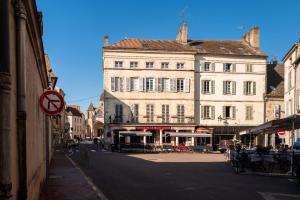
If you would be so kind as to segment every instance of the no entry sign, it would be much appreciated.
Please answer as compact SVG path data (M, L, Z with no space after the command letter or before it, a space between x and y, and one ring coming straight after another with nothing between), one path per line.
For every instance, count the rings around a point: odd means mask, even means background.
M278 134L280 136L284 136L285 135L285 131L279 131Z
M60 113L63 110L64 106L64 100L61 94L57 92L52 90L49 90L45 92L40 96L39 101L40 106L45 113L49 115L56 115Z

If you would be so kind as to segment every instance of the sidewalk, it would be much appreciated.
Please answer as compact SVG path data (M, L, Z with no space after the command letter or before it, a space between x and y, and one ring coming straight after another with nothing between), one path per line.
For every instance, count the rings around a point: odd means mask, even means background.
M62 149L58 149L55 153L50 166L50 170L48 179L44 190L41 199L44 200L97 200L102 199L97 190L89 180L76 165L76 164L71 161L65 154Z

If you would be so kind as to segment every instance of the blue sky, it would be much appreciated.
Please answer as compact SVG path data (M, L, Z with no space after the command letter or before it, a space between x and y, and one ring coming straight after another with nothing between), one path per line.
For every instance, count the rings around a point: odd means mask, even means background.
M45 51L49 56L55 72L59 76L58 85L65 91L67 103L80 105L84 112L91 101L97 106L99 97L102 90L102 59L101 50L103 43L103 37L106 32L109 36L109 43L113 43L126 37L131 38L162 39L175 39L177 30L182 19L178 14L187 6L185 18L188 22L190 39L239 39L245 31L256 25L261 28L261 49L271 58L275 56L281 60L286 51L300 38L300 17L299 10L300 0L228 0L224 1L218 0L203 1L199 0L75 0L37 0L38 9L43 12L44 28L43 38ZM244 29L238 28L243 25Z

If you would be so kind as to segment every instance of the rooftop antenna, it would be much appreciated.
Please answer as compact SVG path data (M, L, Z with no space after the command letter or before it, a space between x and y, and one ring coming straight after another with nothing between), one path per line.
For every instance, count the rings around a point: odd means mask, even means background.
M181 24L187 23L187 16L186 12L187 14L188 4L188 0L186 0L185 3L185 4L184 8L180 11L179 15L181 22Z

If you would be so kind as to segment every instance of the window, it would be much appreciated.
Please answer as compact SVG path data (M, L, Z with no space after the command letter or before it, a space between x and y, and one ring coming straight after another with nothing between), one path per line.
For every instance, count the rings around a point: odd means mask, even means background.
M210 71L210 67L211 63L207 62L205 62L204 65L204 71Z
M177 123L184 123L184 105L177 105Z
M163 104L162 107L162 123L169 123L169 105L165 104Z
M281 110L281 106L279 105L274 105L274 119L280 119Z
M138 62L130 62L130 68L137 68L138 66Z
M246 106L246 120L253 120L253 107L251 106Z
M153 68L154 66L154 62L146 62L146 68Z
M235 72L236 71L236 67L235 64L231 63L224 63L223 66L223 71L226 72Z
M255 95L256 93L256 82L249 81L245 81L244 84L244 95Z
M138 91L139 89L139 79L137 78L132 78L134 77L130 78L130 91Z
M115 118L114 122L122 122L123 120L123 106L120 104L116 104L115 107Z
M213 106L201 106L201 119L207 120L208 119L214 119L215 117L215 107Z
M139 109L139 105L137 104L133 104L132 107L132 122L138 123Z
M154 79L152 78L146 78L146 91L154 91Z
M202 83L202 89L201 87L202 93L203 94L214 94L215 86L215 81L208 80L204 80L200 83Z
M291 70L288 74L288 90L290 90L292 86L291 75Z
M246 72L252 72L253 70L252 64L246 64Z
M123 82L123 78L119 77L111 77L111 91L122 91Z
M166 78L163 78L162 81L162 91L166 92L169 91L170 91L170 79Z
M183 92L184 90L184 79L177 79L177 85L176 83L177 87L177 92Z
M123 67L123 62L121 61L115 61L115 67L120 68L118 67Z
M177 69L183 69L184 67L184 63L177 63Z
M162 62L161 65L162 70L163 69L167 69L169 67L169 63L165 62Z
M224 81L224 94L231 94L231 81Z
M154 122L154 105L152 104L147 104L146 107L146 114L147 122Z
M236 110L235 106L223 106L223 118L226 119L235 119L236 117Z

